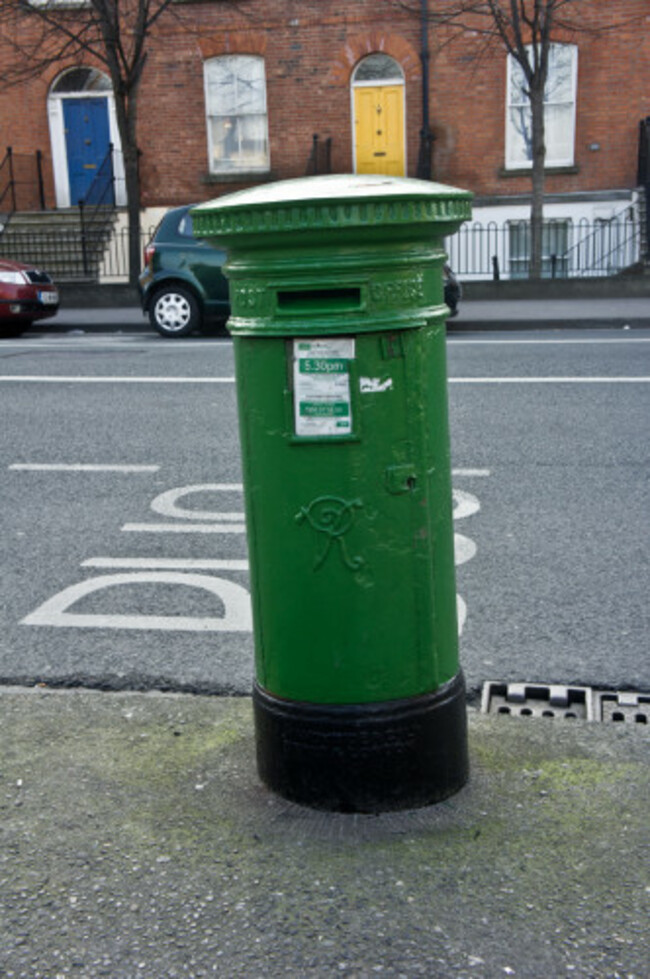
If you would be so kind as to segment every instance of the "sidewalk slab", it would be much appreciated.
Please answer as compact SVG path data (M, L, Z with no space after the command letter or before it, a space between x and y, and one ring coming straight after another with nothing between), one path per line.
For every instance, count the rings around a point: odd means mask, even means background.
M631 296L627 298L562 299L526 300L521 299L465 300L460 303L458 316L447 321L448 333L460 333L478 330L579 329L633 329L650 328L650 297ZM34 332L67 333L122 333L145 332L155 339L157 335L138 306L104 308L90 307L62 307L54 319L33 325ZM209 334L215 336L229 336L219 327L209 327Z
M650 800L650 736L642 727L469 714L471 779L460 793L438 806L384 815L338 815L301 808L272 795L256 778L251 700L176 695L5 688L0 691L0 921L0 976L24 979L107 976L116 979L173 979L177 977L486 977L646 977L650 958L650 893L648 811Z
M453 333L493 330L568 329L637 329L650 328L650 297L631 297L622 299L615 298L524 300L511 299L503 301L493 300L467 300L460 304L458 317L448 320L448 332Z

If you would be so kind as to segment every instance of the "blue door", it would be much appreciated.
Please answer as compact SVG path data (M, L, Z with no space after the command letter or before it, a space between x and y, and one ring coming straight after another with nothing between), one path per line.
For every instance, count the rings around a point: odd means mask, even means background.
M70 202L73 206L86 197L107 155L110 141L109 131L108 102L107 98L65 98L63 102L65 135L70 189Z

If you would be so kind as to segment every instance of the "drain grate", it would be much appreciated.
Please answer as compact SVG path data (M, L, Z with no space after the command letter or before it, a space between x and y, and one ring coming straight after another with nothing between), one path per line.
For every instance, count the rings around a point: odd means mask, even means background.
M646 695L632 692L599 692L594 695L598 709L598 719L604 721L650 725L650 695Z
M581 719L591 721L628 723L650 725L650 695L631 691L595 691L590 687L535 683L511 683L487 681L482 688L481 712L501 715L569 719Z
M589 688L557 685L488 682L484 685L481 710L486 713L495 713L503 715L592 720L591 711L592 701Z

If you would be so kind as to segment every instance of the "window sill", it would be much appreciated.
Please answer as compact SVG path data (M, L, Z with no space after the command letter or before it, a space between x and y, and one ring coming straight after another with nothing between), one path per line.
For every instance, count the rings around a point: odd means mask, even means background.
M581 169L576 165L564 165L562 166L547 166L543 169L546 175L578 175ZM528 167L512 168L501 167L498 171L499 178L504 178L528 176L532 176L532 166Z
M267 182L276 179L275 175L271 170L255 171L230 171L222 173L208 173L203 176L202 181L205 184L225 184L259 182Z

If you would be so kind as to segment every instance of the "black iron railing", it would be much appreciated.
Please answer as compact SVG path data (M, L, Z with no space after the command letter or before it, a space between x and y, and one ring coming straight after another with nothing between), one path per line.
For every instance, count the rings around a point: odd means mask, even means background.
M100 241L92 231L85 260L81 247L79 228L73 226L52 228L14 229L6 249L6 257L32 263L48 272L58 281L127 281L129 269L129 243L128 230L125 226L113 230ZM141 252L150 240L156 228L141 232ZM91 254L92 245L97 247L97 254Z
M6 214L5 222L8 217L16 210L16 199L15 182L13 170L13 152L11 147L7 147L6 153L0 164L0 212Z
M7 147L4 158L0 161L0 211L4 216L4 225L6 225L13 214L18 210L45 210L45 191L43 175L43 155L40 149L28 154L16 154L11 147Z
M113 159L113 144L109 144L108 151L84 197L79 202L81 248L84 274L88 276L101 255L115 211L115 181Z
M634 206L627 206L624 210L610 218L591 222L585 220L555 219L544 222L542 278L577 278L615 276L636 265L641 260L641 232L638 211ZM530 221L515 220L499 224L495 222L469 222L462 226L458 233L447 241L447 249L451 266L459 277L467 279L526 279L530 273Z

